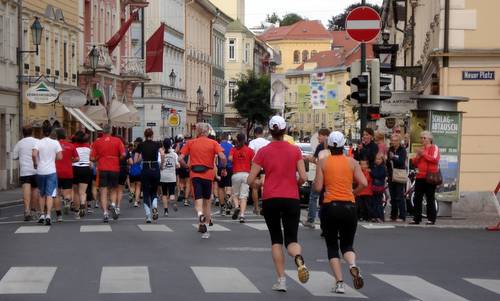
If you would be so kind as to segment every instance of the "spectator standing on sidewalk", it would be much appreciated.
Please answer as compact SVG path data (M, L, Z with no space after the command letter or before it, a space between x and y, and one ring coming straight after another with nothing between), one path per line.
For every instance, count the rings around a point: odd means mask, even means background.
M388 181L391 200L391 213L390 217L392 221L404 222L406 218L406 207L404 193L406 187L406 183L394 182L393 177L394 169L406 169L406 165L407 153L405 147L401 143L401 134L392 134L391 139L391 145L388 154Z
M37 172L37 183L40 193L40 206L42 213L39 219L38 223L44 223L47 225L51 225L51 213L53 205L53 199L57 194L57 185L56 160L61 160L63 156L62 148L59 142L51 138L52 128L50 125L44 125L42 131L44 138L38 141L34 147L32 153L33 165Z
M377 222L384 222L385 220L384 216L383 199L383 195L385 191L387 173L384 158L384 154L379 152L376 156L375 163L373 167L370 172L370 175L372 179L372 190L373 194L371 199L369 209L370 207L371 214L370 214L372 221Z
M372 185L372 179L370 175L370 169L368 165L368 160L361 160L359 163L363 174L367 181L367 186L363 190L356 194L356 199L358 218L360 220L366 221L370 221L372 217L371 217L369 208L372 196L373 196Z
M313 189L311 189L309 197L308 210L308 216L306 221L302 222L304 226L313 229L315 228L315 221L317 213L318 201L320 194ZM327 140L330 133L330 130L326 128L323 128L318 131L318 140L319 144L317 146L313 155L306 158L303 158L313 164L317 164L319 160L319 156L320 152L328 148L327 145Z
M362 143L358 147L357 154L356 152L355 159L359 162L366 159L370 168L374 165L375 157L378 152L378 147L374 140L374 133L373 129L369 128L364 128L362 136Z
M31 221L31 211L40 209L38 202L39 200L36 178L36 168L34 168L33 163L32 155L34 147L39 140L33 137L32 138L33 128L29 125L25 125L22 129L23 137L25 137L16 143L13 152L13 160L19 160L20 172L20 182L22 186L24 206L24 221Z

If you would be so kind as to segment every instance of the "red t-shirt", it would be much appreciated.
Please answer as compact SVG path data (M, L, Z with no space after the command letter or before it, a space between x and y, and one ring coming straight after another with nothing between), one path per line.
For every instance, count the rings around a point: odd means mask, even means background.
M73 168L72 170L73 159L79 157L75 147L72 143L63 140L59 140L62 149L63 157L61 160L56 160L56 167L57 177L61 179L73 179Z
M368 186L361 191L358 195L361 196L372 196L373 194L372 187L371 189L372 183L372 177L371 177L369 172L365 170L362 170L363 173L367 180L367 182Z
M215 141L204 136L187 141L181 151L181 155L189 155L189 166L198 165L202 165L209 168L206 172L196 173L190 170L190 178L199 178L206 179L212 181L215 177L214 168L214 162L215 156L219 153L224 151L220 145Z
M96 140L92 146L91 155L91 160L97 160L98 168L99 171L105 171L120 172L119 157L125 154L125 150L124 146L122 142L119 138L108 135L103 135L102 137Z
M265 175L265 179L263 195L263 200L274 198L282 198L299 199L299 187L298 187L296 171L297 162L302 159L301 151L298 147L285 141L273 141L258 151L253 161L264 169Z
M244 145L242 148L238 149L235 147L232 148L230 152L230 156L232 156L232 159L233 173L242 172L250 172L251 164L254 154L253 150L248 147L249 146Z

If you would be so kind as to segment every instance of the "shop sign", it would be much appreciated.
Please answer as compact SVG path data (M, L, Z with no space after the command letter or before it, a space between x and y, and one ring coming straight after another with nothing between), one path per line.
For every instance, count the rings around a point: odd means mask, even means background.
M175 113L171 113L169 116L167 121L169 126L172 127L178 127L180 124L180 118L179 114Z
M79 89L69 89L71 90L66 90L61 92L59 96L59 101L63 106L73 108L79 108L83 106L87 103L87 99L85 94Z
M48 104L53 102L57 99L59 95L59 91L51 87L50 87L46 82L42 81L26 90L26 98L31 102L39 104Z
M154 122L150 122L146 123L146 126L151 127L155 127L156 125L156 123Z
M495 80L495 71L462 71L462 80Z

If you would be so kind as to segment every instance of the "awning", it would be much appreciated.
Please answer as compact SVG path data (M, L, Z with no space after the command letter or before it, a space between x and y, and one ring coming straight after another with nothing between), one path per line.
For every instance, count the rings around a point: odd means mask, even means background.
M128 114L130 111L128 107L123 103L119 101L115 100L114 99L111 103L110 109L109 116L112 121L117 119L118 118Z
M140 120L137 109L135 107L132 103L127 103L126 106L129 112L128 113L115 118L111 118L111 123L114 125L127 127L131 127L136 126L140 124Z
M105 124L109 123L108 122L108 118L107 114L106 109L103 105L99 104L98 106L85 106L82 108L82 112L92 120L98 123Z
M86 128L91 131L102 131L102 128L98 125L81 111L81 110L77 108L73 108L65 107L66 112L67 111L76 119Z

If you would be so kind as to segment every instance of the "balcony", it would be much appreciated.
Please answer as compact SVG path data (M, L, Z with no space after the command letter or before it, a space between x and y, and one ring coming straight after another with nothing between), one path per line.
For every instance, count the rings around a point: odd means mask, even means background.
M121 63L120 74L123 77L135 82L146 82L150 80L145 71L145 60L141 58L135 57L122 57Z
M149 4L149 2L145 0L122 0L121 2L123 5L124 6L130 5L132 7L139 8L143 8L148 6Z
M105 71L110 72L113 68L114 66L114 62L109 55L108 48L103 45L97 45L96 48L99 54L98 64L96 70L96 72L102 71L101 72ZM88 71L86 72L91 71L91 67L88 56L85 56L84 66L87 70ZM88 44L86 53L88 54L93 49L93 45L89 45Z

